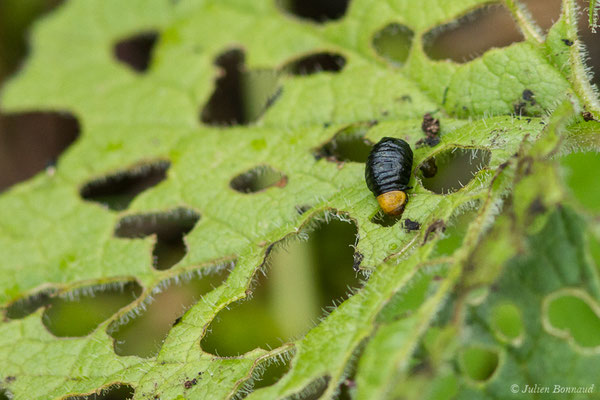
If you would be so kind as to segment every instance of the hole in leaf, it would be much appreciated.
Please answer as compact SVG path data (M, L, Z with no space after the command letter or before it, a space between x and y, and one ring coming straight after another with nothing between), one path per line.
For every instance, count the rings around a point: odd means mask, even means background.
M349 291L348 287L357 287L360 283L353 270L354 254L353 246L356 240L357 229L355 225L336 220L319 226L309 237L307 241L299 241L294 238L276 243L266 257L266 263L269 271L265 274L256 273L256 286L250 293L252 297L219 312L208 328L206 336L202 339L201 346L205 351L221 356L230 356L245 353L257 347L274 348L287 341L299 338L315 325L323 315L322 308L328 308L346 298ZM241 331L245 332L242 336L234 334ZM301 236L307 235L302 231Z
M52 297L57 292L56 289L48 289L39 292L27 297L15 301L8 306L6 310L6 317L10 319L21 319L31 314L40 308L49 304Z
M152 50L158 38L157 32L145 32L119 41L114 47L114 56L120 61L128 65L133 69L140 72L146 71L148 68L150 63Z
M424 178L433 178L437 173L437 166L435 160L435 158L430 158L426 160L421 164L420 169L421 173Z
M498 367L499 361L499 357L497 352L483 347L476 346L472 346L461 351L460 358L461 369L472 379L476 381L482 382L490 379Z
M274 384L280 380L291 368L291 364L290 359L285 359L283 363L281 360L275 359L270 362L264 369L260 375L256 380L254 384L254 390L270 386Z
M346 63L346 59L341 55L333 53L323 52L309 55L294 61L283 67L284 71L294 75L310 75L321 72L338 72L342 70Z
M424 49L429 58L436 60L450 59L460 63L472 60L482 55L491 48L505 47L515 42L523 40L523 38L510 13L503 5L491 5L476 10L466 15L455 22L436 28L423 36Z
M371 219L370 221L375 224L377 224L383 227L390 227L394 225L399 221L402 219L402 215L396 216L391 215L387 214L381 210L379 210Z
M600 31L593 33L589 27L588 14L589 4L589 0L576 0L579 7L578 33L579 39L584 43L587 51L586 58L587 63L593 74L592 83L600 87ZM527 7L536 22L546 31L559 19L561 8L561 0L521 0ZM562 38L565 46L571 46L574 38Z
M375 50L379 55L394 65L399 66L404 64L408 57L414 36L414 34L412 30L405 26L397 23L393 23L386 26L374 35L372 43Z
M126 170L119 171L111 175L90 181L82 187L80 194L85 200L92 201L102 204L113 210L118 211L126 209L137 195L156 185L165 179L167 171L170 166L170 162L162 160L151 163L142 164Z
M453 255L452 254L461 247L469 225L477 216L477 211L472 210L451 219L451 223L444 231L444 237L442 238L436 243L435 254L440 257ZM474 207L476 210L478 207Z
M549 302L547 309L547 317L552 327L568 337L572 337L577 344L584 348L595 348L600 346L600 314L592 308L588 302L587 296L565 295L552 298Z
M123 384L119 384L108 387L101 389L100 394L94 393L85 395L71 396L66 398L66 400L125 400L132 399L134 395L135 391L131 386Z
M115 236L122 238L142 238L151 235L156 235L156 241L153 251L154 262L153 267L160 270L169 269L183 258L188 251L184 242L184 236L192 230L200 217L195 211L184 208L178 208L168 212L148 214L129 215L122 218L119 222L115 230Z
M123 307L132 302L141 294L142 288L135 282L121 282L92 287L80 288L51 299L49 306L45 311L42 320L50 332L59 337L71 337L84 336L95 330L97 326Z
M109 327L108 332L114 339L114 348L116 353L123 356L132 355L143 357L152 357L157 354L171 328L179 323L185 312L201 299L207 293L224 282L232 265L228 264L203 268L187 272L171 279L163 282L153 289L151 296L145 299L143 304L139 306L137 311L132 311L129 315L114 323Z
M254 168L236 176L230 181L230 187L235 190L242 193L255 193L266 189L273 186L282 188L286 186L287 182L287 177L282 173L265 164Z
M561 5L561 0L521 0L521 3L525 5L527 10L535 22L546 32L560 17Z
M278 5L286 12L300 18L308 19L318 23L323 23L332 20L336 20L342 18L346 12L350 0L277 0Z
M33 22L52 11L63 3L65 0L46 0L42 1L30 1L26 2L14 1L0 1L0 45L2 57L0 57L0 82L17 70L29 52L28 39L29 37L28 32Z
M492 327L501 339L509 341L517 341L523 333L524 327L520 310L512 303L505 303L494 306L491 316L492 320Z
M373 125L370 123L360 123L346 127L335 134L332 139L315 151L315 156L317 159L324 158L332 162L356 162L365 163L373 145L370 141L364 138L368 130Z
M424 188L439 194L446 194L455 192L465 186L472 180L476 173L488 166L491 159L491 151L484 149L453 148L442 152L433 157L433 161L437 168L435 175L430 178L425 177L422 166L431 164L431 159L427 159L418 168Z
M273 385L279 381L291 368L291 358L293 353L288 352L261 362L253 371L252 378L246 381L238 391L235 398L244 398L255 390Z
M434 288L437 284L435 278L444 275L445 271L437 268L427 270L411 279L410 284L403 289L394 294L393 296L383 308L377 316L377 322L384 323L388 323L410 315L417 311L420 305L426 300L427 296Z
M54 173L56 159L78 138L80 131L80 127L76 118L69 114L53 112L30 112L9 114L0 113L0 192L5 189L15 184L28 179L44 169L50 174Z
M247 71L244 67L244 54L240 49L235 49L224 52L216 59L215 63L221 70L221 74L215 84L215 90L201 112L200 118L204 124L221 126L240 125L245 125L255 121L263 115L266 110L273 104L280 94L281 89L278 83L278 72L274 70L255 70Z

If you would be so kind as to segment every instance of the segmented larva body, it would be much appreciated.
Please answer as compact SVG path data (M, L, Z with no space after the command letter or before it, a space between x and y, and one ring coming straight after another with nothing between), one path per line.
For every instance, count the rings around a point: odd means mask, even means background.
M407 142L401 139L388 137L384 137L376 144L375 144L368 157L365 172L365 178L368 187L376 197L380 206L384 212L390 215L400 215L402 212L407 201L407 194L404 192L410 188L408 185L410 178L412 168L413 154L412 150Z

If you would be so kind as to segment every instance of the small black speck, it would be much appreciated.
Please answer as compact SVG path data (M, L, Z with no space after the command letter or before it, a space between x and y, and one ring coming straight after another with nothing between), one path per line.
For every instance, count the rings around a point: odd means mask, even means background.
M172 326L173 326L173 327L177 325L181 322L182 318L181 316L177 318L176 318Z
M414 231L419 230L421 226L419 222L408 219L405 219L404 222L404 227L406 230L407 231Z
M514 111L517 116L520 116L526 114L526 105L528 105L524 102L518 102L514 104Z
M567 39L562 39L563 43L568 46L571 46L575 43L571 40Z
M587 111L582 113L582 118L583 116L584 121L588 122L593 121L595 120L593 114L591 112Z
M529 89L525 89L522 93L522 99L528 102L532 104L530 105L534 105L536 104L534 92Z
M331 123L330 122L326 122L324 123L323 124L323 128L327 128L331 126Z
M353 257L354 257L353 267L354 271L359 271L361 262L363 261L364 257L364 255L357 251L358 252L355 252Z
M15 381L16 379L16 377L14 376L8 376L5 378L5 382L7 383L11 383Z
M189 389L193 387L193 386L197 384L198 381L195 377L194 379L188 380L184 382L184 385L185 389Z
M541 198L538 197L531 203L528 210L529 214L533 216L544 213L547 210L541 199Z
M426 145L430 147L433 147L440 143L440 138L437 136L429 136L427 137L419 140L415 144L417 148L424 147L422 146Z

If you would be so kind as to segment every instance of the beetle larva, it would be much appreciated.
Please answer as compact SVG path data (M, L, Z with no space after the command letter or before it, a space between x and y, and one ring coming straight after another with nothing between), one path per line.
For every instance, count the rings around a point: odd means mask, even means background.
M385 213L394 216L401 215L403 211L408 199L405 191L411 188L408 185L412 169L413 153L408 143L401 139L388 137L384 137L374 146L369 155L366 163L365 176L366 182L368 187L376 197L380 206Z

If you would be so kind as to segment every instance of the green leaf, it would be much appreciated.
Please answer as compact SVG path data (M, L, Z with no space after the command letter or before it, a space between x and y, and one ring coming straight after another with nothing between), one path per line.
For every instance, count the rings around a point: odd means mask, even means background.
M484 0L456 0L442 6L435 0L421 2L353 0L342 19L319 24L296 18L272 0L127 1L92 0L84 2L70 1L36 25L31 35L32 54L19 74L2 89L1 106L6 113L34 109L70 111L80 120L81 138L58 160L58 165L0 195L1 303L7 317L0 325L0 372L4 388L16 399L46 399L94 393L121 384L135 389L135 399L230 398L243 393L268 363L292 357L290 371L274 384L251 392L249 399L281 398L321 391L323 398L333 398L347 379L356 382L356 398L385 398L397 391L394 385L410 371L415 350L450 342L448 330L437 331L429 326L454 303L446 303L464 289L480 288L484 295L502 271L501 266L519 250L510 229L532 234L558 221L547 213L565 198L560 173L546 158L558 150L564 136L592 137L593 132L573 117L584 108L596 116L600 111L581 67L579 49L555 52L563 31L576 37L570 0L545 43L518 6L507 3L527 40L487 52L467 64L430 60L423 51L422 36L488 2ZM354 260L368 282L353 281L351 295L301 337L287 337L274 349L257 348L236 357L223 357L203 351L201 341L215 318L237 302L251 297L257 274L266 273L271 247L307 236L317 223L333 218L353 223L358 229ZM400 221L387 227L377 223L378 204L364 183L364 164L356 161L338 162L314 155L341 131L374 143L387 135L406 139L415 150L409 202ZM148 357L117 355L111 333L142 312L163 290L195 275L203 282L232 264L230 274L176 320L157 353ZM143 290L135 300L113 313L86 336L58 338L47 329L38 306L45 297L62 299L136 282ZM235 48L243 52L243 116L235 126L213 126L201 117L223 72L214 62ZM125 210L114 210L82 195L83 189L169 163L166 179L137 195L130 204L116 197ZM152 267L162 233L124 234L126 225L166 225L186 216L195 222L183 232L185 255L167 270ZM136 71L114 58L114 44L130 36L155 31L160 34L147 71ZM390 66L371 41L390 22L399 22L414 33L404 66ZM325 51L345 57L342 70L293 75L289 64L308 55ZM467 391L464 380L445 368L432 386L432 396ZM426 112L441 120L440 143L432 147L417 144L425 138L421 123ZM434 161L441 172L472 158L478 160L433 185L420 169ZM489 362L487 347L464 354L467 371ZM595 300L597 284L577 276L552 282L554 292L565 284L584 284ZM462 220L467 226L456 230L453 247L441 244L444 229ZM568 360L576 360L564 338L548 334ZM579 244L578 228L565 223L562 240ZM508 197L513 201L514 219L496 217ZM561 334L578 332L566 319L551 320ZM525 346L535 317L529 311L523 314ZM496 310L494 324L504 326L515 314ZM494 337L476 320L468 325L489 342ZM515 342L521 335L509 324L498 334ZM505 368L504 341L498 347L498 368ZM14 318L9 311L24 304L23 318ZM403 221L418 221L420 230L407 229ZM445 365L446 354L436 349L438 365ZM518 271L536 272L526 261ZM509 285L498 296L512 293Z

